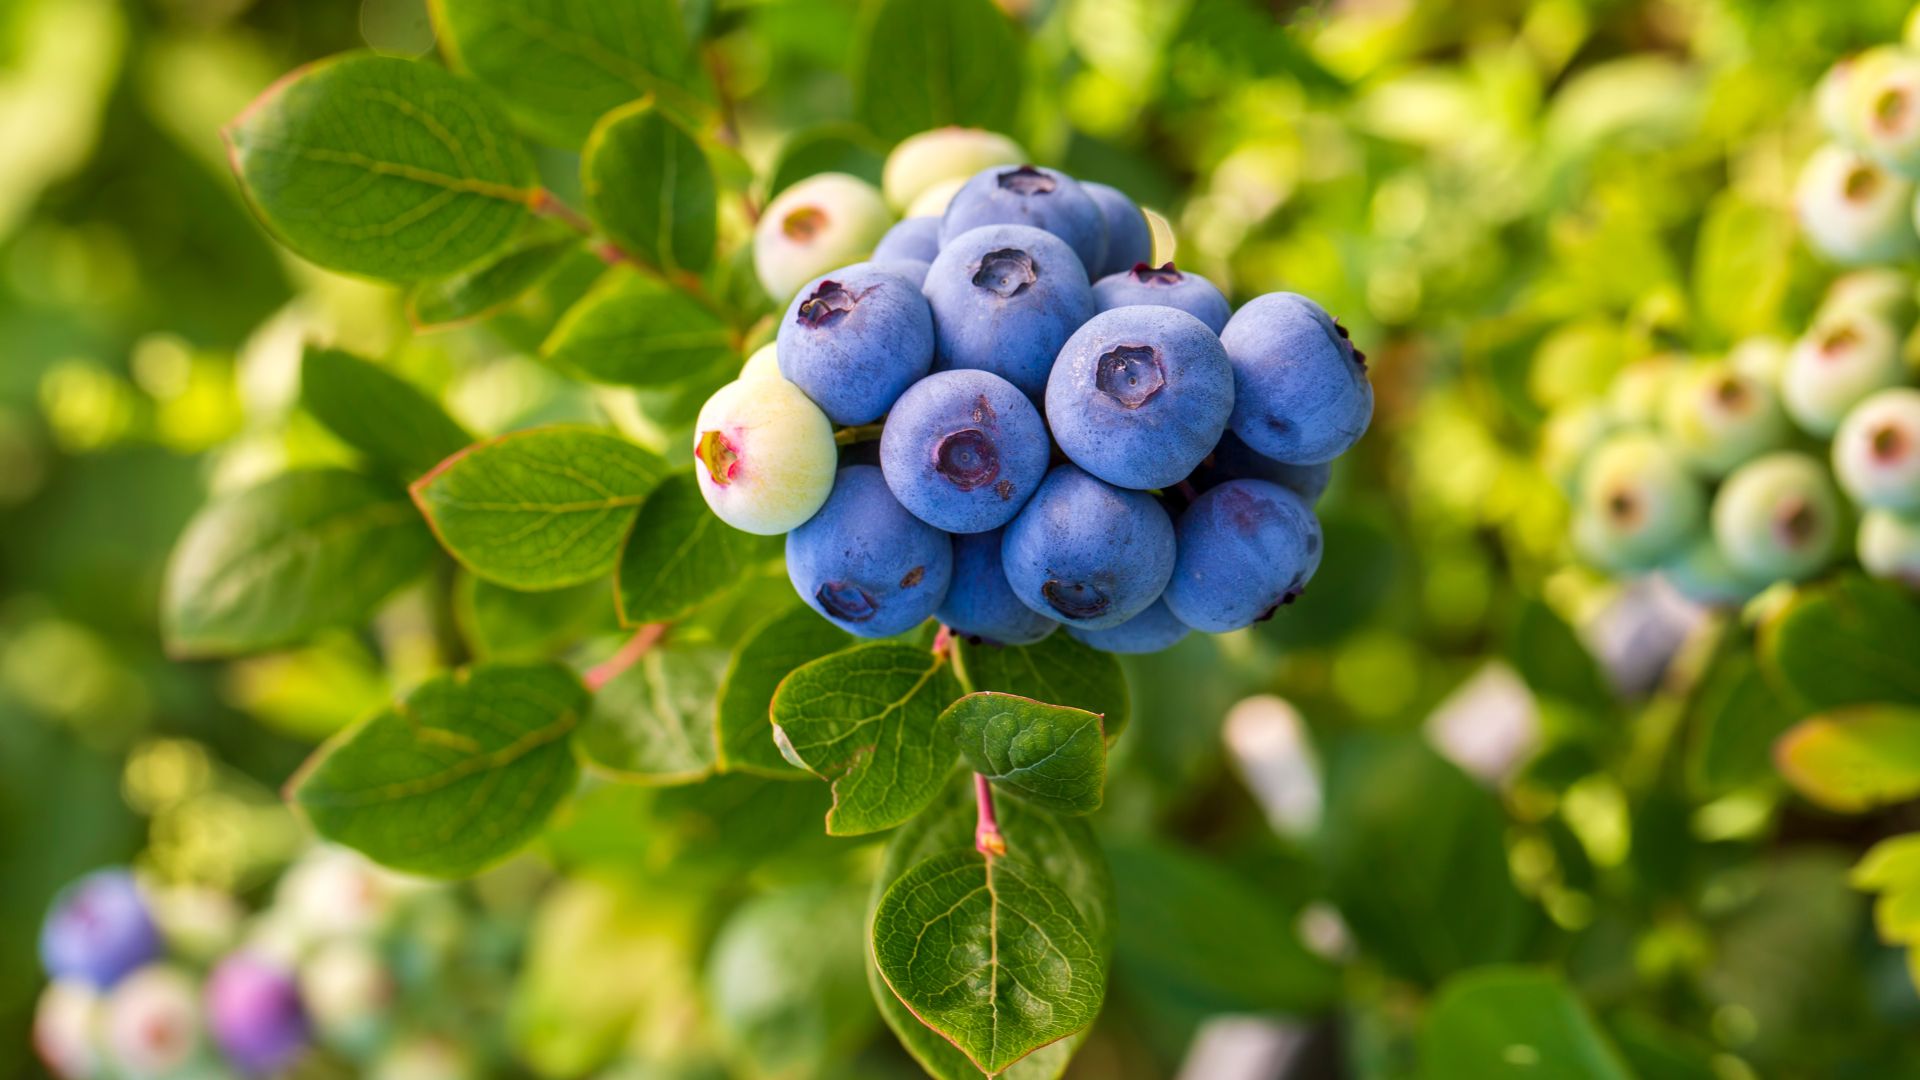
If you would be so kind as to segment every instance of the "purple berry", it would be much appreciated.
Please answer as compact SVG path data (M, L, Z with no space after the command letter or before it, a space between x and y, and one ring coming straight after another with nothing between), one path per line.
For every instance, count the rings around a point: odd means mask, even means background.
M67 886L55 899L40 933L39 949L43 966L50 978L80 980L104 991L127 974L162 955L163 943L133 874L122 868L98 870Z

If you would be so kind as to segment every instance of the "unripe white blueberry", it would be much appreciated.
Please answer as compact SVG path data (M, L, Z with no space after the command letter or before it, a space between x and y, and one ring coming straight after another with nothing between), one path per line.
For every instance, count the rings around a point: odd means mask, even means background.
M1845 264L1895 262L1920 249L1913 221L1914 185L1854 150L1836 143L1818 149L1803 168L1795 189L1796 214L1811 244L1832 260Z
M1850 144L1855 141L1850 110L1852 81L1857 62L1857 57L1847 56L1838 60L1824 72L1814 91L1815 112L1822 126L1830 137Z
M1901 387L1878 392L1860 403L1843 419L1832 444L1833 468L1842 487L1857 502L1866 506L1905 512L1920 510L1920 390Z
M321 1035L336 1044L360 1045L376 1035L396 991L393 976L377 949L364 939L342 938L321 945L299 966L300 999Z
M740 379L717 390L700 410L694 435L695 472L700 489L713 513L741 531L765 535L785 533L809 520L831 494L838 457L832 426L823 412L797 387L783 378Z
M344 934L368 934L379 928L392 913L399 896L418 885L383 869L350 849L322 845L305 854L282 878L276 893L275 911L285 917L287 929L300 945Z
M1609 390L1608 401L1614 417L1619 424L1631 426L1651 426L1657 424L1670 386L1685 369L1677 358L1668 354L1660 354L1633 361L1625 366L1617 373Z
M438 1036L416 1036L398 1040L374 1062L367 1080L471 1080L480 1075L465 1050Z
M778 365L776 343L769 341L748 357L739 374L739 379L746 380L767 377L782 378Z
M1815 314L1814 322L1859 314L1886 319L1898 325L1910 323L1914 316L1916 296L1915 285L1905 272L1885 267L1874 267L1850 271L1835 279L1828 287Z
M869 253L892 222L879 190L864 180L844 173L821 173L799 181L782 191L766 207L754 230L754 268L762 285L775 302L784 303L807 281L836 268L859 260Z
M1775 394L1777 400L1781 376L1791 349L1791 343L1772 336L1756 336L1737 343L1728 353L1727 362L1738 372L1757 381Z
M1582 468L1588 455L1614 430L1615 425L1609 410L1593 401L1556 409L1544 422L1541 432L1539 458L1542 469L1568 495L1577 494Z
M194 980L185 971L167 964L151 964L124 978L105 998L103 1027L107 1059L124 1075L138 1078L161 1077L180 1069L198 1055L204 1042L200 995Z
M980 129L957 127L944 127L915 134L900 142L888 156L883 169L882 185L887 203L896 210L905 211L927 190L942 182L958 179L962 181L985 169L1001 165L1016 165L1028 160L1025 151L1006 135Z
M1920 515L1907 515L1883 509L1870 509L1861 517L1857 541L1857 552L1860 563L1867 572L1875 577L1903 582L1910 587L1920 590Z
M1745 464L1731 474L1716 493L1711 514L1714 539L1732 569L1755 582L1803 581L1827 566L1838 545L1841 527L1839 499L1824 469L1817 460L1795 451L1778 451Z
M964 187L968 177L957 177L934 183L919 194L904 212L903 217L941 217L954 197Z
M1741 373L1726 362L1712 362L1685 372L1670 384L1661 420L1667 435L1691 466L1707 477L1720 477L1737 465L1784 442L1789 433L1788 424L1772 391L1759 381Z
M1920 171L1920 59L1901 52L1855 69L1849 80L1849 105L1852 112L1852 128L1861 150L1887 168L1911 179Z
M1780 396L1787 413L1801 429L1818 436L1831 436L1851 407L1877 391L1900 384L1907 374L1897 327L1884 318L1853 311L1817 323L1794 345L1782 374Z
M36 1005L32 1037L35 1050L50 1072L64 1080L87 1080L99 1074L101 1067L99 1045L102 1005L99 995L87 984L72 980L60 980L49 984L42 992Z
M1575 538L1585 557L1615 571L1649 569L1679 553L1702 529L1704 499L1700 484L1676 451L1664 440L1648 431L1629 431L1609 437L1589 455L1581 476Z

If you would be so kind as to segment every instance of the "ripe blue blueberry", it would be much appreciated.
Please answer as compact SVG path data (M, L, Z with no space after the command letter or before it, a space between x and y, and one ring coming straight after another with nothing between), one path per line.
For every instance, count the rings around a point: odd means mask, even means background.
M1163 591L1175 565L1174 528L1163 507L1149 494L1114 487L1072 465L1059 465L1052 470L1028 504L1003 533L1002 557L1007 579L1017 597L1034 610L1072 626L1096 630L1117 626L1145 610Z
M786 557L790 581L803 600L841 628L863 637L887 637L907 631L934 614L948 591L954 562L950 537L910 514L891 494L879 467L857 465L841 468L827 502L813 518L787 535Z
M944 603L937 612L937 619L962 636L1008 645L1024 645L1040 641L1057 628L1058 622L1028 607L1016 597L1006 579L1002 561L1003 531L995 531L957 536L953 538L953 580Z
M836 424L870 423L885 414L902 392L930 370L933 352L933 324L927 303L911 283L892 272L864 263L843 268L803 285L790 304L778 330L776 354L782 375L806 393Z
M1229 430L1223 436L1211 455L1210 463L1203 466L1197 475L1197 484L1204 490L1231 479L1259 479L1274 483L1293 491L1311 505L1319 499L1330 483L1332 464L1294 465L1276 461L1255 452Z
M1107 652L1125 654L1143 654L1161 651L1179 642L1190 632L1190 628L1175 617L1162 598L1157 600L1144 611L1123 623L1107 629L1092 630L1069 626L1067 632L1082 643Z
M123 869L101 869L67 886L56 897L40 932L39 947L42 964L50 978L82 981L104 990L133 970L159 957L164 947L143 895L130 872Z
M1171 261L1156 268L1140 262L1123 271L1102 278L1093 285L1096 308L1101 311L1132 305L1160 305L1178 308L1195 316L1217 335L1223 331L1233 314L1227 299L1214 284L1201 276L1177 270Z
M1219 338L1198 319L1179 309L1160 306L1122 307L1096 315L1075 332L1062 349L1046 386L1046 412L1056 441L1074 463L1103 480L1124 487L1144 489L1172 486L1190 474L1217 444L1234 409L1234 372Z
M950 533L976 533L998 528L1013 518L1047 473L1051 451L1046 428L1037 410L1011 383L986 371L956 370L933 373L907 389L888 416L880 442L881 463L888 486L902 505L920 519Z
M309 1042L309 1026L293 972L266 957L238 951L222 959L211 972L205 989L208 1021L212 1035L229 1062L246 1075L262 1076L276 1072L298 1058Z
M873 250L871 258L876 261L903 259L931 263L940 251L940 219L932 216L906 218L891 227Z
M1235 379L1232 430L1256 451L1274 459L1297 464L1324 464L1347 450L1366 430L1373 411L1373 390L1367 378L1363 355L1352 347L1345 330L1313 301L1292 293L1272 293L1249 301L1234 315L1220 337L1233 366Z
M1196 629L1213 632L1232 631L1267 618L1300 595L1320 563L1324 551L1321 527L1310 506L1294 492L1264 480L1231 480L1200 495L1181 516L1177 529L1178 558L1165 595L1167 606L1180 621Z
M1083 180L1080 185L1099 208L1106 226L1107 242L1104 259L1098 267L1087 266L1090 277L1098 278L1122 272L1135 265L1149 262L1154 254L1151 229L1141 209L1121 191L1108 185Z
M1076 180L1056 170L1028 165L1014 167L991 167L976 174L954 195L942 218L941 239L943 247L968 231L987 225L1023 225L1042 229L1066 241L1091 279L1094 270L1104 265L1108 229L1101 208Z
M1040 400L1059 350L1073 332L1095 314L1091 288L1080 263L1066 243L1051 234L1028 226L1009 225L978 228L948 241L928 273L924 291L933 316L939 368L988 370L1012 383L1036 403Z

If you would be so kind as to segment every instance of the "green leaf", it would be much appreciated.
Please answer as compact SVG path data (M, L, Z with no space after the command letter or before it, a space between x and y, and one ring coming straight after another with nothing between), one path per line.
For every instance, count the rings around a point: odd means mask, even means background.
M1707 799L1747 786L1771 781L1775 776L1772 755L1773 743L1797 718L1761 673L1747 635L1737 628L1729 628L1688 701L1684 723L1690 734L1686 752L1687 782L1696 795Z
M854 124L839 123L820 126L795 133L783 143L776 163L770 173L764 197L769 200L799 180L825 172L839 172L862 178L879 187L882 181L886 150L864 128Z
M1889 703L1920 705L1920 665L1914 662L1914 643L1920 640L1920 606L1900 584L1869 579L1859 574L1845 574L1831 581L1800 590L1785 607L1760 626L1759 651L1763 668L1774 683L1796 697L1808 712L1858 704Z
M574 238L541 235L511 248L500 256L449 276L419 283L408 295L408 318L417 331L447 329L487 319L545 282L569 256L581 250L580 242Z
M1098 809L1102 801L1106 767L1106 742L1098 714L1007 694L980 692L966 695L948 708L939 719L943 731L958 743L962 757L973 770L1042 807L1069 814L1086 814Z
M514 589L531 590L563 588L610 574L638 508L664 474L666 465L652 454L617 437L587 428L552 426L521 431L469 447L414 483L411 493L445 548L476 575Z
M698 141L648 99L614 110L598 122L586 144L581 163L583 188L593 217L615 243L645 262L668 271L703 272L713 261L717 238L717 194L712 170Z
M708 509L692 472L677 472L666 477L645 500L619 560L616 592L623 623L629 625L678 620L745 579L754 567L778 558L782 549L781 537L751 535L725 525Z
M433 16L450 63L495 90L521 124L538 137L557 146L578 147L603 113L650 94L682 116L699 118L710 112L711 88L696 50L689 48L677 2L667 0L432 0Z
M554 663L529 665L484 665L441 675L421 685L401 703L341 733L316 752L290 784L290 797L322 837L351 847L394 869L437 877L468 877L511 854L538 833L560 800L571 790L578 772L568 740L588 703L585 690L570 672Z
M1913 945L1920 942L1920 833L1909 833L1882 840L1875 844L1852 870L1849 880L1855 888L1880 894L1873 905L1876 930L1881 940L1891 944Z
M602 581L593 581L563 589L529 592L510 589L463 572L454 594L454 619L469 650L479 659L529 661L555 658L569 647L596 633L611 633L619 627L611 592Z
M1055 815L1028 804L1008 792L996 796L997 824L1010 852L1038 867L1066 893L1104 955L1109 949L1115 920L1115 888L1100 846L1084 819ZM972 849L976 819L974 784L964 769L953 776L931 806L888 838L869 906L876 907L889 886L909 869L938 854L957 849ZM886 985L868 957L869 986L884 1018L917 1063L940 1080L971 1080L984 1074L954 1044L922 1023ZM1057 1080L1085 1034L1052 1043L1023 1059L1002 1075L1014 1080Z
M1108 740L1118 737L1129 721L1131 709L1127 680L1117 659L1112 654L1096 650L1058 631L1036 644L1016 647L963 641L957 642L957 663L972 691L1011 694L1100 714Z
M854 69L856 112L872 131L888 141L947 124L1006 130L1012 126L1020 103L1023 54L1011 21L988 0L880 0L863 26Z
M592 382L647 387L665 386L721 368L737 366L735 335L722 319L686 293L651 278L627 273L614 275L565 314L541 349L548 361Z
M873 916L873 952L881 977L917 1018L954 1043L982 1071L995 1075L1033 1051L1085 1029L1097 1018L1105 994L1106 956L1070 897L1033 865L1012 854L990 859L965 848L937 855L911 868L886 890Z
M471 435L416 386L379 366L342 351L309 346L303 358L301 373L301 401L305 408L338 437L376 463L410 478L423 474L473 441Z
M169 649L181 656L229 655L295 644L321 629L361 623L395 590L425 572L433 562L432 540L405 499L373 480L352 472L330 469L289 472L205 507L189 524L170 557L160 612Z
M1353 735L1334 749L1327 773L1327 804L1320 833L1332 897L1359 941L1396 972L1431 984L1466 966L1512 960L1531 935L1535 913L1511 880L1503 837L1507 825L1496 798L1410 735Z
M1446 983L1425 1020L1419 1040L1422 1077L1527 1078L1550 1076L1567 1080L1628 1080L1631 1075L1582 1002L1560 977L1549 972L1522 968L1490 968L1464 974Z
M1920 795L1920 708L1886 705L1849 706L1798 723L1776 743L1776 761L1781 774L1803 796L1833 811L1856 813Z
M1564 704L1583 709L1601 708L1615 697L1594 659L1570 626L1542 600L1530 597L1523 601L1508 633L1505 649L1527 686L1537 694L1557 699Z
M855 639L803 605L794 605L762 623L741 641L725 677L718 699L718 768L725 770L788 778L807 775L784 759L775 743L770 711L777 687L794 669L852 645Z
M536 179L532 160L483 90L431 64L368 54L351 54L314 63L275 84L225 130L233 167L256 212L276 238L304 258L336 271L411 282L451 274L505 247L527 221Z
M1333 965L1304 948L1296 929L1296 912L1217 864L1162 844L1134 841L1109 848L1119 903L1118 966L1129 980L1153 985L1158 992L1175 994L1205 1013L1258 1012L1313 1013L1328 1006L1339 993L1339 981Z
M1773 330L1790 282L1798 232L1790 212L1781 207L1755 202L1731 189L1714 197L1700 223L1693 273L1693 288L1703 320L1718 332L1719 341L1728 342Z
M953 745L935 732L939 715L961 692L946 659L924 648L890 642L873 642L844 650L799 667L779 685L770 710L785 757L831 782L835 803L825 819L829 835L855 835L889 829L915 816L937 794L955 759Z
M864 982L864 923L860 903L843 890L810 883L755 897L734 910L716 934L707 966L706 998L724 1047L744 1066L739 1075L774 1077L812 1077L844 1075L845 1059L866 1041L876 1019Z
M651 650L599 689L577 740L582 754L595 769L627 782L671 784L695 781L713 772L715 756L715 698L729 654L716 648L670 646Z

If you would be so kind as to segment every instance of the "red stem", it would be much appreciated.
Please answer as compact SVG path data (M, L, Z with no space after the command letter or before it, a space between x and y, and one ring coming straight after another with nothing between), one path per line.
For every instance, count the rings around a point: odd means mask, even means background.
M643 625L635 633L612 657L588 670L583 677L583 683L590 692L596 692L639 660L659 642L667 630L667 624L657 622Z
M990 781L984 775L976 773L974 777L977 808L977 821L975 839L976 849L987 858L1005 855L1007 851L1007 844L998 827Z

